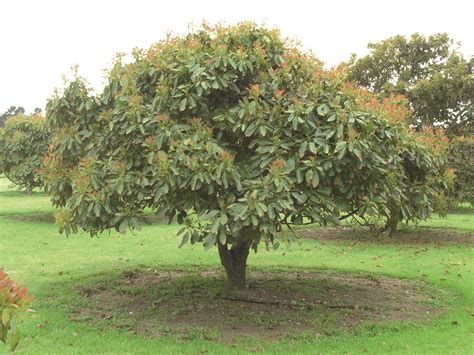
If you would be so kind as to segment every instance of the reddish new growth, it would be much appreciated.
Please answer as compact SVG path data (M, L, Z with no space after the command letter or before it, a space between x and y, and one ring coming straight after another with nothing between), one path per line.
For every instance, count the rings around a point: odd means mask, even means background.
M249 88L249 92L250 96L251 96L255 99L259 97L261 93L261 89L259 85L257 84L251 84Z
M421 132L417 133L417 137L420 142L426 146L430 148L437 154L446 154L448 149L449 138L445 134L445 130L441 128L435 129L429 127L425 127Z
M159 115L155 117L155 121L159 123L165 123L169 122L170 119L169 116L162 114L163 115Z
M285 161L284 161L281 159L277 159L270 164L269 170L271 174L279 173L280 172L284 169L285 165Z
M146 138L142 145L146 148L151 151L155 149L157 145L156 146L156 141L155 137L150 136Z
M7 275L3 269L0 269L0 304L5 305L9 304L11 305L13 304L19 307L24 305L31 301L32 297L27 295L27 288L19 287L14 280L13 280Z
M235 156L231 153L227 151L224 150L219 153L219 157L222 163L225 165L229 166L233 164Z
M193 117L192 119L191 117L191 122L193 125L197 125L198 126L202 125L202 118L198 117Z
M402 95L393 96L379 100L375 94L363 88L358 87L349 82L345 82L342 88L342 92L346 95L354 99L358 108L364 111L366 110L371 111L375 114L385 119L392 124L405 123L412 113L408 107L406 98Z
M97 161L97 157L89 156L88 156L81 159L80 158L79 165L80 167L85 169L87 170L93 167L94 163Z
M275 90L273 94L274 94L274 97L278 100L280 100L283 96L285 92L284 90Z
M89 190L90 186L90 177L85 175L81 175L79 174L76 178L74 182L74 184L77 190L81 192L86 192Z
M332 79L339 78L345 78L348 71L348 69L346 65L340 64L340 65L333 67L328 70L326 74L327 74L328 78Z

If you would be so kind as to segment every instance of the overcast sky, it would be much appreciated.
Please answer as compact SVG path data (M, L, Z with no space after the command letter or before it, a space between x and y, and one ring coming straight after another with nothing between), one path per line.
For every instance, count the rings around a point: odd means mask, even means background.
M305 47L312 50L324 61L331 66L348 59L351 53L365 54L367 42L378 41L397 34L407 35L417 32L427 35L444 31L462 43L461 50L466 56L474 55L474 36L473 23L474 1L466 0L433 1L407 0L390 1L350 0L303 1L297 0L250 0L224 1L196 0L192 1L176 0L155 1L147 0L56 0L0 0L0 114L12 105L23 106L30 112L36 107L44 108L55 87L62 87L62 75L69 75L71 66L78 63L81 74L98 90L103 82L102 69L107 68L114 53L138 47L146 48L164 36L165 32L184 33L191 22L198 24L203 20L213 23L220 21L230 24L245 20L252 20L280 28L284 36L294 37L300 40Z

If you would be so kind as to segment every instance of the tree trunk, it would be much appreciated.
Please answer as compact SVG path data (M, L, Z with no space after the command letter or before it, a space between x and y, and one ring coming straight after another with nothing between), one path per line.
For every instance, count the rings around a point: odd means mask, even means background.
M388 206L390 211L390 216L387 217L387 219L384 230L388 233L389 236L392 236L397 230L398 223L400 220L400 207L398 203L391 201Z
M30 186L26 188L26 191L25 191L28 196L31 196L32 194L33 187L30 187Z
M398 215L393 216L389 217L388 217L386 222L385 229L389 236L392 236L397 230L397 228L399 220Z
M221 262L226 272L228 284L231 289L244 289L246 285L246 263L249 253L251 243L248 241L242 241L230 246L230 250L227 244L221 245L223 244L218 243L218 249Z

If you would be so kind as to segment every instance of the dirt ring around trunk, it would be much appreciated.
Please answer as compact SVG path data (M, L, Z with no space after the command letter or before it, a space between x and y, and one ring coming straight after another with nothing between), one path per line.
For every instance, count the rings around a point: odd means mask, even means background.
M236 338L249 336L267 340L306 335L321 336L335 334L341 331L349 331L366 326L384 326L395 323L399 325L430 321L445 310L441 305L446 303L446 294L421 281L415 281L370 275L358 275L317 271L267 271L249 270L247 289L229 292L225 287L224 273L218 268L204 270L162 270L142 269L123 272L118 278L108 279L91 286L76 285L76 289L81 296L69 320L93 323L100 327L125 329L132 333L143 334L150 336L177 336L185 338L231 341Z

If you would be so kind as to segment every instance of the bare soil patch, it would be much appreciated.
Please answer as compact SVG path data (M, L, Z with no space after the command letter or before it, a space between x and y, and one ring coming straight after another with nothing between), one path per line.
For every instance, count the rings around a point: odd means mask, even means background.
M383 277L359 276L308 271L274 272L251 271L247 289L236 292L229 292L223 287L224 281L222 272L216 268L203 271L163 270L150 271L136 270L123 273L120 278L95 285L91 287L75 286L82 297L81 303L70 317L71 321L85 321L153 336L176 335L185 338L197 338L230 341L241 336L248 336L271 340L308 333L316 336L351 330L364 323L377 324L424 321L442 312L440 295L424 283Z
M474 245L474 233L466 232L459 232L453 229L421 228L402 230L399 231L392 236L371 234L368 228L332 227L319 228L297 229L297 234L304 238L313 239L323 241L333 241L342 243L355 242L378 244L409 245L425 245L429 244L440 245Z

